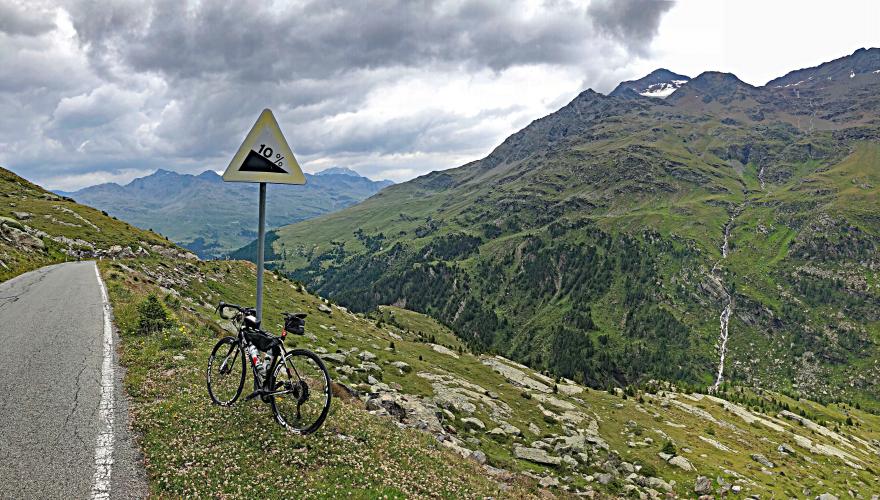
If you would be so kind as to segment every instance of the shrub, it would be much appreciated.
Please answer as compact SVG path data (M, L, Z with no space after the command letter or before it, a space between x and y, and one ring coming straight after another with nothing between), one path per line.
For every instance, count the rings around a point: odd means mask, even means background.
M677 450L673 442L669 440L667 440L664 444L661 451L664 453L671 455L676 455L677 451Z
M657 477L657 472L656 468L653 464L649 463L643 463L641 468L639 472L644 476L651 477Z
M139 304L138 309L139 318L137 331L141 334L147 334L159 332L168 327L173 323L168 316L167 312L154 294L149 294L145 300Z

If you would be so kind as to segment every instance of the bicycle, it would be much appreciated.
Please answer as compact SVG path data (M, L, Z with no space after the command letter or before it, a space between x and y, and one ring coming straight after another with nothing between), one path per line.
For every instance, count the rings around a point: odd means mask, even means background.
M214 404L227 407L233 405L241 395L246 376L246 364L250 365L254 380L254 391L246 397L246 401L258 397L271 405L277 423L296 434L307 435L318 429L326 419L331 401L331 380L325 365L315 353L306 349L285 350L284 341L288 333L304 335L305 313L284 313L285 323L280 338L262 330L254 309L220 302L216 310L222 318L233 320L237 327L238 335L221 338L214 347L208 361L207 372L207 389ZM258 350L266 353L265 360L259 361ZM236 375L236 362L241 367Z

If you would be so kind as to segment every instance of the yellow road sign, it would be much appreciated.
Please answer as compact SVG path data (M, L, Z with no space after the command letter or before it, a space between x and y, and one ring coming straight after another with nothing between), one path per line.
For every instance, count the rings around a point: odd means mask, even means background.
M229 182L246 182L292 184L305 184L306 180L299 165L296 160L292 151L283 135L277 122L272 113L269 109L264 109L230 163L223 175L223 180Z

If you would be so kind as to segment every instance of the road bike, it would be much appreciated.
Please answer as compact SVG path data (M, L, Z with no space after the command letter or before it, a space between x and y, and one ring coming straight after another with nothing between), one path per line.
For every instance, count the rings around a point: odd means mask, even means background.
M277 422L290 431L302 435L310 434L321 426L329 411L331 399L331 379L324 364L317 354L307 349L295 349L288 351L283 344L288 334L304 335L305 313L284 313L285 321L281 337L274 336L260 328L255 309L221 302L216 310L222 318L234 321L238 335L221 338L214 347L208 361L207 370L207 389L213 403L222 406L232 406L242 393L246 376L246 365L250 365L254 381L254 391L246 397L246 401L258 397L271 405ZM260 361L259 352L265 353L264 359Z

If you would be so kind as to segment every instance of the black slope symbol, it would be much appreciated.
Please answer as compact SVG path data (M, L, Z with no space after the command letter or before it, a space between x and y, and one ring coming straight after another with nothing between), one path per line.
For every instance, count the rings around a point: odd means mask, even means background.
M276 173L286 174L288 172L256 152L251 150L247 156L238 171L247 172L253 172Z

